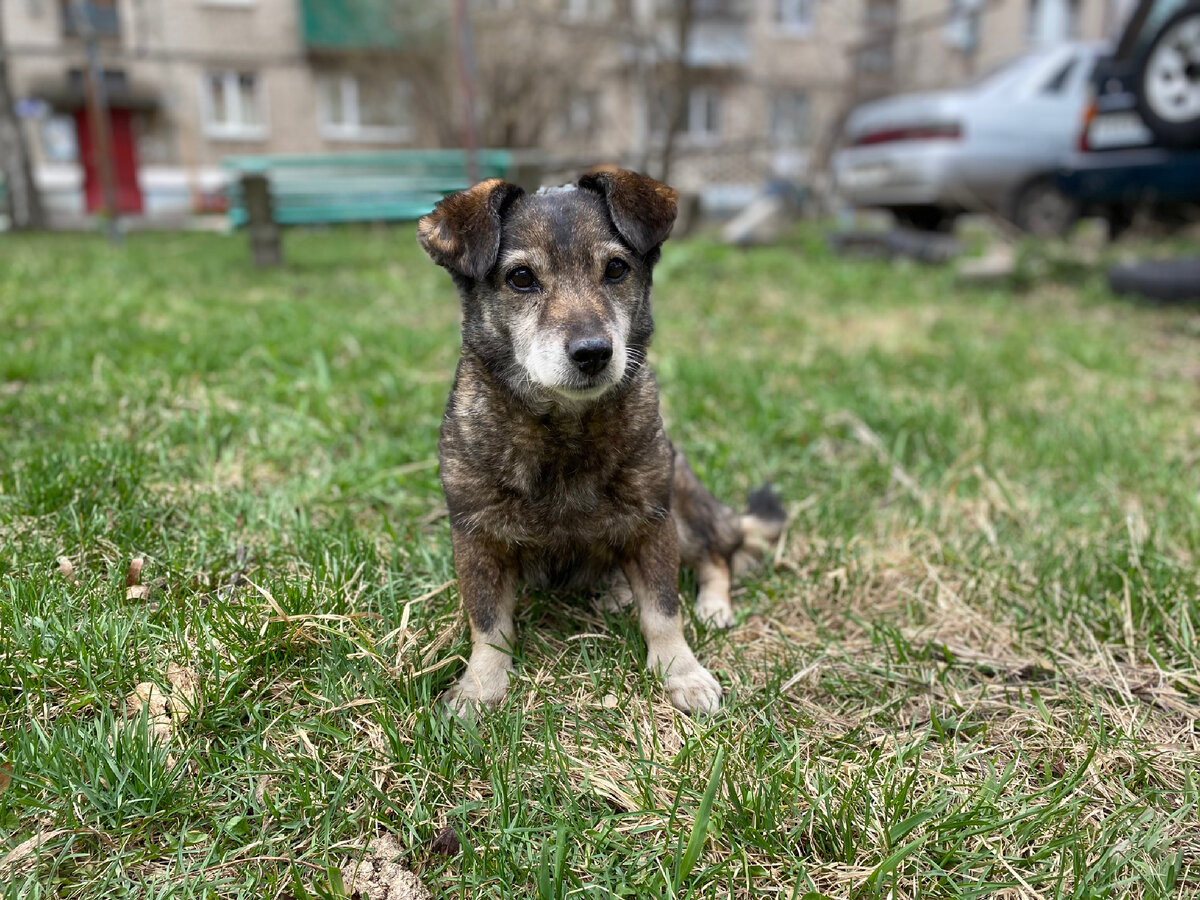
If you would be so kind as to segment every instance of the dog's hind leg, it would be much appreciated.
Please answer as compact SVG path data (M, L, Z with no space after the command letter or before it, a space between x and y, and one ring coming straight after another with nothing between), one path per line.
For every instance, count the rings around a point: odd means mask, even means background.
M640 624L647 646L647 668L660 673L673 705L686 713L705 714L713 712L719 707L722 690L715 678L699 663L684 636L678 596L678 573L679 559L675 528L670 520L664 520L645 541L630 549L629 556L621 563L639 610Z
M516 567L500 553L477 538L452 528L452 539L460 594L470 624L472 647L467 669L456 684L447 691L444 698L449 714L458 717L472 717L479 706L496 707L503 699L509 686L515 633L513 622L515 600Z
M681 452L676 449L674 460L673 515L677 529L681 561L696 572L699 588L695 610L698 619L711 627L728 628L734 624L731 596L732 580L748 571L779 537L786 520L786 514L778 497L770 487L763 487L751 494L748 511L739 515L715 498L702 484Z
M696 571L699 587L695 610L700 621L711 627L727 628L733 625L734 618L731 600L732 574L732 560L742 541L739 517L710 493L699 480L682 453L676 450L674 462L673 517L675 521L682 563Z
M604 612L618 612L631 606L633 602L633 594L628 580L619 567L614 567L602 582L596 594L594 605L597 611Z
M734 615L731 601L732 575L729 560L718 554L710 554L695 565L699 589L695 605L695 614L700 621L710 627L721 628L730 628L734 623Z

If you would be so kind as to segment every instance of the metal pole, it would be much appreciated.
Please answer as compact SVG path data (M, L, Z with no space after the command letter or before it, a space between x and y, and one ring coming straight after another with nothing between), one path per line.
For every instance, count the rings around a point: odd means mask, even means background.
M466 169L468 180L471 184L479 182L478 151L478 140L475 103L476 67L475 53L467 0L455 0L454 14L458 46L458 69L464 109L464 119L463 140L466 159Z
M105 218L108 235L112 244L120 243L121 237L118 221L118 207L109 110L95 31L86 0L73 0L72 11L77 32L86 44L87 66L85 75L87 114L92 139L94 160L100 177L103 201L102 214Z

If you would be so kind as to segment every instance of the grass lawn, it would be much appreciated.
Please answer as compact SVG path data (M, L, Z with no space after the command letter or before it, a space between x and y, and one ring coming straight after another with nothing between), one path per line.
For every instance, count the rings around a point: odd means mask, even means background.
M783 248L738 252L700 241L668 244L658 276L656 361L669 431L716 494L735 504L766 478L783 491L793 518L771 568L740 588L731 632L687 626L699 655L727 688L725 708L709 720L680 716L639 663L645 653L633 614L598 613L579 598L531 595L518 607L519 676L505 706L470 728L445 722L435 700L461 670L467 649L436 466L436 436L457 353L457 303L448 277L420 255L411 229L289 233L286 269L254 273L243 236L134 236L118 251L91 237L0 238L0 898L316 898L353 890L338 870L363 856L381 879L393 855L439 897L1172 897L1200 895L1200 575L1200 322L1194 312L1153 310L1110 298L1097 277L1017 291L957 286L950 271L833 259L814 236ZM125 584L133 558L145 560L137 586Z

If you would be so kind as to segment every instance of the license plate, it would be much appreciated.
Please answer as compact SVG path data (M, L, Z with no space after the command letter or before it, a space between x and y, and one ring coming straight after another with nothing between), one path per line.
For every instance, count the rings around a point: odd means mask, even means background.
M891 173L891 167L886 164L881 163L861 166L846 170L841 179L847 188L855 189L872 188L883 184L888 181Z
M1099 114L1092 120L1088 133L1088 148L1100 150L1121 147L1131 147L1144 146L1153 142L1153 136L1139 116L1132 112Z

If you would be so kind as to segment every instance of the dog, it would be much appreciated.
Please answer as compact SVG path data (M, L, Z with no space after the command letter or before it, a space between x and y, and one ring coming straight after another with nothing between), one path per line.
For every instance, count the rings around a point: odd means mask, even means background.
M610 600L636 603L647 648L647 667L659 673L674 707L688 714L710 714L719 707L723 688L697 659L684 637L678 586L680 561L694 569L699 583L695 614L711 627L732 625L731 577L780 536L786 517L778 496L767 486L753 493L747 513L739 515L710 495L664 433L655 379L645 359L654 329L650 301L652 272L676 218L677 192L646 176L613 167L590 171L572 185L530 193L496 178L444 197L418 224L418 242L433 261L448 270L462 299L462 349L439 440L440 475L448 507L458 586L471 631L472 647L466 671L444 697L452 715L473 716L479 707L495 707L505 697L512 671L513 617L518 585L576 590L607 586Z

